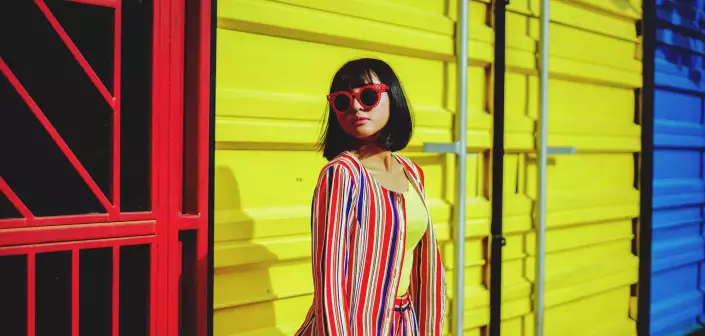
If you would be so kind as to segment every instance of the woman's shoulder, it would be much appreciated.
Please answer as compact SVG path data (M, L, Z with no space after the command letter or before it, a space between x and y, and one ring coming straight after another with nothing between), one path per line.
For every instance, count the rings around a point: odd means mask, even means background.
M419 165L409 158L403 155L396 153L394 153L395 156L400 159L401 162L405 167L408 172L410 172L413 177L423 182L424 178L424 174L422 169Z
M320 175L322 176L334 172L339 172L343 174L354 178L354 177L358 176L361 168L360 163L353 155L347 152L343 152L337 156L326 163L321 169Z

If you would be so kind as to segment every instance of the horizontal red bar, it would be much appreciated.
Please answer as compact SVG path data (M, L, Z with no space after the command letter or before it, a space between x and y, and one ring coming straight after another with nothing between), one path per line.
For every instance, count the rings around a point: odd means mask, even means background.
M61 216L39 217L34 219L31 226L50 226L72 224L78 224L102 222L108 222L108 214L93 214L89 215L79 215ZM2 219L0 222L0 228L19 227L21 219Z
M4 219L0 220L0 230L4 229L8 229L31 226L30 225L28 219L21 218L13 218L9 219Z
M117 5L117 1L115 0L69 0L67 1L73 2L99 6L115 8Z
M120 213L120 214L116 216L120 221L148 220L155 219L156 219L157 215L155 213L151 212L132 212L128 213Z
M101 223L108 222L110 221L108 214L92 214L88 215L74 215L60 216L36 217L29 223L22 218L4 219L0 219L0 229L5 229L29 226L29 225L38 227L45 226L52 226L74 224ZM156 214L151 212L136 212L134 213L121 213L115 216L116 221L131 221L154 220L157 218Z
M201 216L195 215L184 215L179 218L179 229L181 230L196 229L200 229L202 225L207 225L207 223Z
M85 241L77 241L54 243L35 245L22 245L16 246L0 247L0 257L5 256L26 254L35 253L46 253L51 252L72 250L74 248L84 249L101 248L119 246L126 246L152 244L155 243L156 237L157 236L152 235L148 236L132 237L126 237L110 239L101 239Z
M92 224L85 224L43 227L20 228L4 230L0 231L0 246L24 245L33 244L40 244L56 242L112 238L132 236L142 236L155 234L156 225L156 221L138 221L136 222L127 222Z

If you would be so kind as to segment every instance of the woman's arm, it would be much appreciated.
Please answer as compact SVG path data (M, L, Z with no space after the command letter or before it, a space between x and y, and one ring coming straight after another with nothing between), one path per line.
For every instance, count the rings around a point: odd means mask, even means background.
M314 288L314 304L317 333L323 335L348 335L350 326L349 311L349 294L346 289L346 275L344 266L348 256L349 246L348 237L354 185L349 169L342 163L335 163L324 168L319 177L318 184L314 192L312 207L312 253Z

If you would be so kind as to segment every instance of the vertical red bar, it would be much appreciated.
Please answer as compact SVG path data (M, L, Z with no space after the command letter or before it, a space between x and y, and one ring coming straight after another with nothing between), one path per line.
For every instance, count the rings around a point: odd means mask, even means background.
M200 0L199 55L199 90L198 94L199 98L198 115L199 122L198 141L198 206L199 212L203 218L203 226L207 225L208 221L207 216L209 200L208 189L209 173L210 139L210 118L211 108L210 104L211 86L211 23L211 0Z
M182 189L183 179L183 136L184 54L185 0L171 0L169 32L170 39L169 62L170 66L169 73L170 82L169 98L170 138L169 176L170 180L169 187L169 202L168 211L169 225L167 230L168 240L168 278L167 287L168 293L167 324L167 335L179 335L179 308L178 304L180 295L179 276L179 270L181 266L179 250L179 218L181 214L183 205Z
M157 188L154 194L155 213L157 218L157 240L153 248L152 272L153 290L152 294L151 335L167 335L168 291L168 260L170 183L169 174L170 129L169 125L171 121L169 102L169 62L170 0L154 0L154 53L153 58L155 97L153 109L155 123L153 125L154 129L158 135L153 138L156 142L159 150L155 153L153 165L157 179ZM156 287L156 283L163 284Z
M79 249L72 249L72 275L71 279L72 287L71 292L72 290L72 315L72 336L79 336L79 304L80 306L79 297L79 280Z
M207 319L208 313L208 288L208 231L204 226L197 231L196 254L196 288L197 322L197 336L205 336L207 333L207 327L208 321ZM206 225L209 222L205 221Z
M120 283L120 249L122 247L118 245L113 247L112 264L112 332L112 336L119 336L119 323Z
M157 318L158 314L158 309L161 311L165 305L159 305L158 302L160 296L157 290L157 282L159 273L158 264L158 254L157 243L151 244L150 259L150 333L151 336L157 336L158 322ZM161 335L166 335L166 333L162 331ZM162 288L166 286L158 286ZM164 331L164 328L160 329Z
M35 276L36 272L35 268L36 264L36 255L30 252L27 256L27 336L35 336L35 314L36 310L35 281Z
M208 262L209 240L208 233L209 213L208 206L210 198L208 184L210 172L210 149L210 136L211 88L211 36L212 32L211 9L212 4L211 0L200 0L199 56L199 101L198 164L198 208L201 224L197 232L196 258L197 318L197 331L199 336L206 336L208 327L208 310L213 308L208 306L208 285L209 281L208 274L209 267Z
M121 42L122 0L116 0L115 4L114 39L114 76L113 91L114 89L113 135L113 208L110 216L117 216L120 211L120 165L121 149L120 145L121 137L121 63Z

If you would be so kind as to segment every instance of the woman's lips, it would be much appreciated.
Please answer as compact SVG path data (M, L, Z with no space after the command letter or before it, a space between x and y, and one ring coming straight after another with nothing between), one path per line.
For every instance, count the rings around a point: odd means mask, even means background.
M355 126L360 126L364 125L368 120L369 122L369 118L361 117L356 117L356 119L354 121Z

